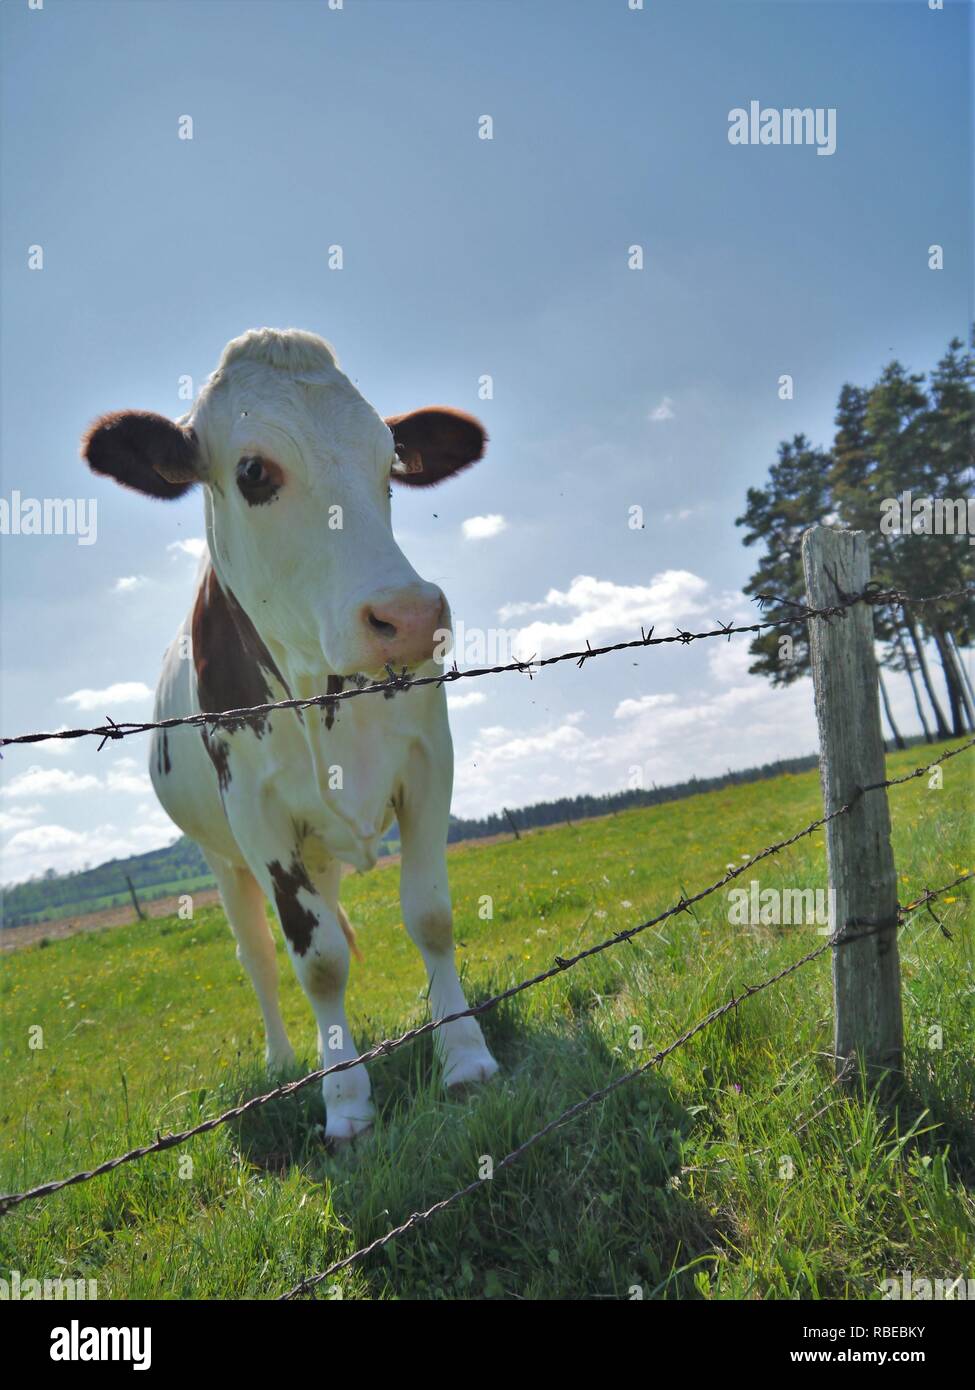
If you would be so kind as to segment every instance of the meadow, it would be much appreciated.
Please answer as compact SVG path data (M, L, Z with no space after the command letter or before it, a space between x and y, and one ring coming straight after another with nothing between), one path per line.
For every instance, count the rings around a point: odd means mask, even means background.
M546 1139L480 1190L331 1281L325 1296L364 1299L879 1298L887 1276L975 1277L975 996L971 884L909 917L900 936L906 1047L904 1087L894 1110L832 1084L829 954L727 1014L649 1074L629 1083ZM481 1021L503 1073L497 1082L457 1100L442 1092L429 1036L370 1066L379 1117L373 1135L334 1157L321 1146L322 1099L317 1083L179 1147L14 1210L0 1220L0 1275L97 1279L99 1298L271 1298L475 1178L484 1155L499 1159L560 1111L635 1066L741 987L764 978L822 942L814 927L734 926L722 891L696 907L492 1010ZM8 1192L63 1175L215 1113L267 1088L259 1011L220 908L214 907L15 950L3 960L0 1188ZM450 852L459 957L472 1003L667 906L822 813L818 774L809 771ZM366 959L352 966L348 1007L360 1050L426 1018L425 974L399 917L397 866L346 879L342 893ZM975 751L946 763L942 788L921 777L889 792L901 903L974 867ZM755 868L762 888L824 888L825 844L821 831ZM279 942L284 1017L304 1070L317 1065L315 1024ZM946 746L891 754L888 775L906 772ZM478 916L483 895L492 897L493 919Z

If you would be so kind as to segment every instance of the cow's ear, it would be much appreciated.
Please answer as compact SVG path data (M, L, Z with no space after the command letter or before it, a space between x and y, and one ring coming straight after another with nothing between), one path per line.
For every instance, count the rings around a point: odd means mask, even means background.
M177 499L199 480L197 439L192 430L155 413L137 411L107 413L95 421L82 441L82 454L94 472L112 477L121 484L154 498Z
M391 477L394 481L412 486L430 486L476 462L483 456L487 438L484 428L477 419L461 411L438 406L425 408L406 414L387 418L386 423L393 433L399 464L394 466Z

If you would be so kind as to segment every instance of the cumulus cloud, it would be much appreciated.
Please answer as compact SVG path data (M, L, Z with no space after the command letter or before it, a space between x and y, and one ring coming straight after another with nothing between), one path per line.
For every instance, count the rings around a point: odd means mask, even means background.
M448 709L452 711L457 711L484 704L487 696L482 691L470 691L460 694L448 695L447 699Z
M662 422L675 418L675 413L673 409L673 401L669 396L664 396L661 402L649 415L649 419L654 422Z
M35 818L41 813L42 807L38 804L30 806L16 806L10 811L0 811L0 832L8 834L31 825Z
M43 768L33 765L27 771L16 776L0 789L0 796L6 799L66 794L92 790L100 786L98 777L90 774L79 774L59 768Z
M167 545L167 551L176 556L186 556L196 559L201 558L206 551L207 545L205 538L201 537L192 537L172 542Z
M614 712L614 719L625 719L637 717L652 710L656 710L676 704L677 696L671 692L661 694L647 694L636 699L630 698L625 699L618 704Z
M150 778L141 764L131 757L119 757L108 772L105 783L107 790L139 794L149 794L152 790Z
M507 522L502 514L491 514L464 519L462 525L462 530L465 540L481 540L491 538L499 534L507 528Z
M147 577L140 575L120 577L116 580L113 588L113 592L118 593L127 593L135 591L145 586L148 582Z
M158 806L148 804L139 807L135 816L123 826L110 822L79 830L55 823L38 825L15 833L4 848L2 874L4 883L19 882L50 867L62 872L80 869L87 863L97 865L107 860L144 852L171 843L178 835L174 825Z
M116 683L102 689L83 688L61 698L58 702L71 704L80 711L88 712L94 710L104 713L114 706L125 704L143 703L152 699L152 690L142 682L130 681Z
M654 576L648 586L622 585L585 575L575 577L567 590L550 589L543 602L506 604L498 612L502 623L530 612L554 611L551 620L538 620L523 627L512 641L513 650L519 658L552 654L560 649L582 647L587 640L610 640L615 636L637 637L641 627L655 626L660 630L703 613L709 586L705 580L687 570L668 570Z
M75 741L51 738L30 745L33 752L41 752L58 757L64 757L71 753L76 745ZM63 723L58 726L58 730L64 730L69 727Z

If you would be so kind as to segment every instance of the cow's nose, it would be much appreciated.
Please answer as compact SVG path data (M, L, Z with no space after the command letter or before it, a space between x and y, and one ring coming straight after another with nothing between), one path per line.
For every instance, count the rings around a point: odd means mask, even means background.
M438 640L436 634L445 627L446 601L441 590L435 585L422 582L411 586L377 592L361 607L361 618L380 659L380 663L411 665L426 661L432 656Z

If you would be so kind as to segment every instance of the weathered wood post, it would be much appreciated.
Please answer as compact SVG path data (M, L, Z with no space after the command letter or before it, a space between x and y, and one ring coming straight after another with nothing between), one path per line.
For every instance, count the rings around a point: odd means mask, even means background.
M832 909L831 927L840 937L880 926L879 930L833 949L834 1044L837 1072L856 1084L862 1071L874 1085L880 1080L888 1093L895 1091L902 1062L903 1036L897 932L897 887L886 790L877 790L858 798L850 811L825 826ZM871 608L861 602L832 619L809 619L808 629L820 747L820 764L825 810L827 815L857 796L857 790L883 781L886 777ZM871 576L866 533L814 526L802 536L802 554L808 606L815 608L832 606L843 596L863 592Z
M140 920L146 920L146 915L141 906L130 876L124 875L134 907Z

